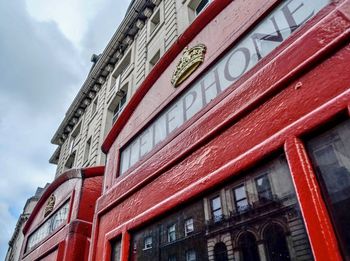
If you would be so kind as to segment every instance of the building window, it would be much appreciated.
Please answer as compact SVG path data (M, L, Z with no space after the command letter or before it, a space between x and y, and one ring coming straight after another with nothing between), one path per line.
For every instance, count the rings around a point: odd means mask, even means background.
M79 142L78 136L79 136L81 129L81 120L80 122L75 128L72 132L70 138L69 150L69 154L71 154Z
M98 101L98 97L95 97L97 98L93 101L92 106L91 113L91 117L94 116L95 113L97 109Z
M268 260L275 261L283 260L284 261L288 261L290 260L290 256L287 243L286 238L284 231L282 227L276 224L271 224L264 232L264 237L266 249L266 253L268 257Z
M150 19L150 34L152 34L160 24L160 19L161 21L160 14L160 8L158 8L158 9L153 15Z
M121 240L115 240L111 242L112 251L111 260L112 261L120 261L121 257Z
M75 161L76 156L76 152L74 151L69 157L66 162L65 166L65 170L67 170L73 168Z
M121 89L119 94L119 91L117 94L120 98L118 103L113 111L112 123L114 123L117 119L122 110L123 109L126 102L127 96L127 91Z
M168 261L177 261L176 255L171 255L168 257Z
M152 247L152 236L149 236L145 238L144 241L144 250L151 249Z
M90 137L86 142L84 153L84 165L88 162L90 153L91 145L91 141L92 137Z
M170 226L169 225L167 232L168 232L167 234L168 238L168 242L174 242L176 239L176 225L174 224Z
M221 200L220 196L214 197L216 198L211 199L211 210L212 218L214 222L218 222L222 220L223 216L221 204Z
M264 202L271 201L273 198L271 187L267 173L255 179L255 182L257 190L259 201Z
M193 250L188 250L190 251L186 251L186 261L196 261L196 252Z
M246 211L249 207L249 206L246 192L244 184L240 186L233 189L234 195L234 201L236 210L238 213Z
M159 60L160 58L160 50L158 50L156 54L153 56L149 62L149 71L153 70L152 69L156 64Z
M185 234L186 236L193 232L194 230L194 225L193 218L192 218L185 220Z
M207 7L212 0L201 0L197 6L195 10L195 14L198 15Z
M307 142L307 146L321 189L323 195L332 220L344 256L350 257L350 211L347 210L350 206L350 119L344 122L316 137L311 139Z
M239 239L239 246L242 260L260 261L260 259L257 244L255 236L251 233L249 232L245 232Z
M228 257L227 248L225 244L226 243L220 242L214 246L214 261L228 261Z

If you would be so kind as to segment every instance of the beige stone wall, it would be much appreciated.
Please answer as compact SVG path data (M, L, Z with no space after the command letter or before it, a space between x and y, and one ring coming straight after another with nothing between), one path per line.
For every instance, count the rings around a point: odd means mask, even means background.
M112 126L113 111L120 101L120 89L122 88L127 91L127 102L142 83L157 61L172 45L177 39L180 33L184 31L195 18L193 8L200 0L162 0L153 10L153 12L145 22L143 26L134 37L132 44L125 50L122 56L107 77L105 82L85 110L79 121L61 146L56 175L57 176L70 168L101 165L104 165L105 157L100 148L102 143ZM93 103L97 99L97 106ZM74 138L74 145L72 150L72 143ZM116 82L121 83L115 87ZM74 159L72 164L73 155Z

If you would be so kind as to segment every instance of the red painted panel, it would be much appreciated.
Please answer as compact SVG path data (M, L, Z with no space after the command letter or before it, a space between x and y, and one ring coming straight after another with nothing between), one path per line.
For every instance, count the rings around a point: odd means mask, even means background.
M104 169L104 167L96 167L80 170L71 170L63 174L49 186L43 195L29 219L24 234L26 242L31 233L36 229L37 225L46 222L42 214L46 205L47 198L53 193L56 197L55 209L59 209L59 205L69 197L71 198L69 215L66 224L64 224L45 239L29 253L22 253L22 260L37 260L43 257L43 260L87 260L89 251L89 245L92 227L92 223L95 207L96 199L101 195ZM51 254L53 250L57 254ZM24 252L25 243L23 249Z
M98 231L96 232L94 252L89 260L98 260L105 257L104 249L108 239L118 235L127 229L134 229L190 199L199 196L207 190L224 182L244 169L252 166L258 160L277 149L282 148L285 141L304 132L308 131L340 111L346 109L350 101L349 97L350 71L348 64L350 58L349 35L349 21L343 14L345 10L342 6L317 23L310 24L291 38L281 48L235 84L237 92L227 92L214 102L216 106L204 110L200 119L195 124L192 120L161 151L146 161L127 177L120 181L98 201ZM339 260L339 256L329 254L337 249L327 213L323 212L319 222L307 227L312 239L313 252L323 250L316 255L317 260ZM317 233L313 234L317 230L325 230L330 242L321 242ZM325 209L320 204L313 207L319 209ZM110 157L110 165L117 159ZM295 180L298 187L303 182ZM310 213L304 212L305 218L309 217ZM307 206L307 202L302 202L303 207ZM109 171L107 175L115 175ZM300 188L296 187L299 194Z

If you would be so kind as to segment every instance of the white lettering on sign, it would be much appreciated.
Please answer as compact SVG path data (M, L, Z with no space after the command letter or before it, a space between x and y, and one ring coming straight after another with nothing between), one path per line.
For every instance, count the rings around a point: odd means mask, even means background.
M124 173L170 134L198 112L243 75L263 58L276 48L298 28L330 2L330 0L290 0L284 2L280 5L267 17L245 37L204 75L198 80L194 84L169 106L142 132L133 139L121 152L120 174Z

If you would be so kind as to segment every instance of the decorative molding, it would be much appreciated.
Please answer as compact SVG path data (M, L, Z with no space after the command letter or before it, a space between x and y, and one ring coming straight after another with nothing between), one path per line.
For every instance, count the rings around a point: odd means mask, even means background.
M79 119L77 117L73 117L71 121L74 125L78 122Z
M183 54L180 60L172 77L171 82L174 86L174 88L178 86L188 78L199 66L199 65L203 63L205 56L206 50L206 46L203 44L199 44L189 49L187 46L184 50Z
M94 84L94 86L92 88L93 91L97 92L101 89L101 85L99 84Z
M82 103L82 105L86 107L90 105L91 101L91 99L87 98L85 98Z
M69 133L71 132L73 128L69 125L67 127L66 125L65 131Z
M90 99L94 99L95 95L96 97L96 92L92 91L91 90L88 94L88 96Z
M151 0L152 3L157 6L160 4L161 0Z
M76 110L76 115L79 117L84 113L84 109L80 108Z
M139 19L135 22L137 23L135 24L138 29L140 30L144 27L145 23L143 20Z
M105 78L101 76L100 76L97 81L98 81L99 84L104 84L105 82Z
M109 64L105 67L106 71L111 72L113 71L114 67L112 64Z
M147 17L148 18L150 18L153 12L153 10L151 8L147 7L146 7L143 12L143 15Z

